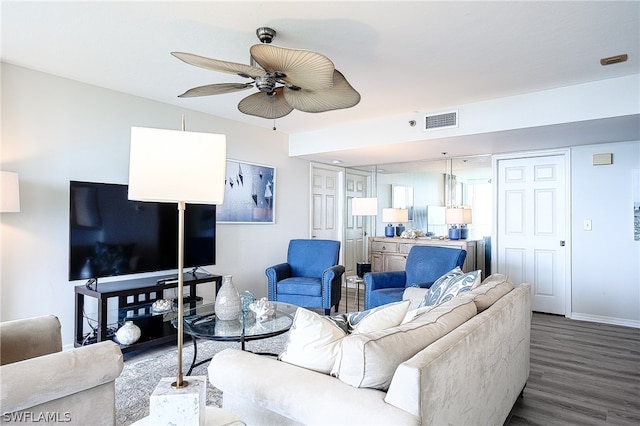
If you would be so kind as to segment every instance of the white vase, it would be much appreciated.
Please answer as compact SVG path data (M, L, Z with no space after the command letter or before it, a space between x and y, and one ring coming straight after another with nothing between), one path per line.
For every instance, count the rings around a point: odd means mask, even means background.
M136 324L131 321L126 321L125 324L116 331L116 335L117 341L121 344L125 345L129 345L134 343L140 338L141 334L141 330Z
M215 312L216 318L225 321L238 319L242 309L242 303L239 294L232 281L232 275L225 275L223 278L223 283L216 297L215 304Z

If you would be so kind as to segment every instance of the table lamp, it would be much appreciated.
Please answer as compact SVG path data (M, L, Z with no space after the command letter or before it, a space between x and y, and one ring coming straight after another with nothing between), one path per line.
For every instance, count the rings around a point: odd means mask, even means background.
M448 230L449 239L454 240L464 239L468 237L468 230L465 226L472 221L471 209L460 207L450 207L445 210L445 220L446 224L450 225L449 232Z
M408 222L408 209L392 208L386 208L382 210L382 221L389 223L385 228L385 237L393 237L395 230L395 235L400 236L405 229L402 224ZM393 223L398 223L398 226L394 228Z
M128 197L132 200L176 203L178 211L178 300L177 333L178 360L176 381L170 385L176 389L188 387L189 383L183 379L182 368L184 260L184 213L187 203L204 204L222 204L224 196L226 157L226 135L184 131L184 118L182 131L132 127L131 136L129 179L129 190Z

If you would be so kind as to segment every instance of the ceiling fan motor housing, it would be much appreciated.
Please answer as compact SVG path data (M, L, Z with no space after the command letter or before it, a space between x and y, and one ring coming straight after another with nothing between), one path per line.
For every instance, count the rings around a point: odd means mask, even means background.
M271 93L274 89L276 84L276 80L270 73L265 75L256 77L255 80L256 87L262 92Z
M256 30L256 34L261 43L271 43L273 39L274 39L276 35L276 31L271 28L267 27L261 27Z

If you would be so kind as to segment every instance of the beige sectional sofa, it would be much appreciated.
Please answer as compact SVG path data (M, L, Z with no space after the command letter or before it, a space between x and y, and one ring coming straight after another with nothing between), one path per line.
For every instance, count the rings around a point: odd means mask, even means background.
M526 383L529 373L530 327L530 284L521 284L515 287L505 276L495 274L471 291L462 294L401 325L345 338L341 343L340 354L330 376L271 358L233 349L227 349L215 355L209 367L210 382L223 392L223 407L237 415L248 425L331 424L440 425L503 424Z

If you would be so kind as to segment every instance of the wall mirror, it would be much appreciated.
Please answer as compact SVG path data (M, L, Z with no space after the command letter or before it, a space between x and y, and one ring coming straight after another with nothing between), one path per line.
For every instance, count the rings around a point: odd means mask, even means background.
M413 187L409 186L401 185L392 185L392 207L399 209L408 209L408 216L410 221L413 220L413 209L414 205L413 192Z
M390 207L411 206L409 223L405 224L406 229L414 228L433 233L437 236L446 235L447 229L443 219L445 207L451 205L462 205L471 206L473 213L473 222L469 225L471 238L478 239L491 235L493 207L491 179L492 175L490 155L447 158L403 163L385 164L348 168L347 172L359 173L366 172L371 174L372 193L368 195L378 197L378 211ZM380 214L375 218L374 235L384 236L384 225ZM455 188L451 192L447 182L455 181ZM454 179L449 181L451 170Z

